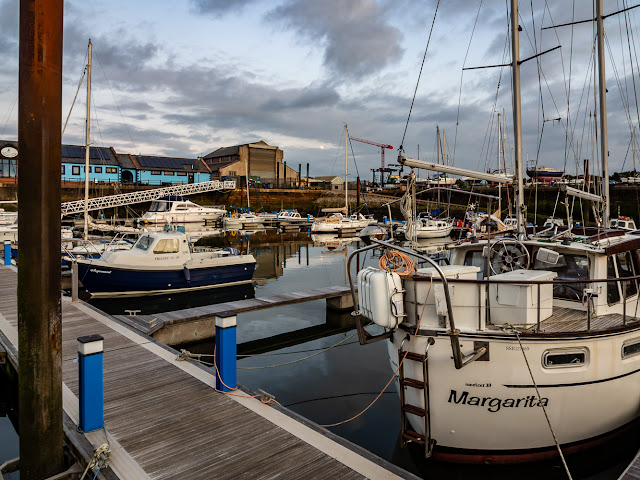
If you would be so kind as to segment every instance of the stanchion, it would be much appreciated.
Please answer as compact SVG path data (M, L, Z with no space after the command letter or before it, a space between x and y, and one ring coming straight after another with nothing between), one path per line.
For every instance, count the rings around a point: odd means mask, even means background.
M217 366L218 372L216 376L216 389L227 392L237 387L237 373L236 365L237 361L236 326L236 314L232 312L222 312L215 315L215 361Z
M103 337L99 335L89 335L78 338L79 382L79 427L82 432L88 432L102 428L104 425L103 390Z
M4 243L4 265L6 266L11 265L11 243L9 240L5 240Z

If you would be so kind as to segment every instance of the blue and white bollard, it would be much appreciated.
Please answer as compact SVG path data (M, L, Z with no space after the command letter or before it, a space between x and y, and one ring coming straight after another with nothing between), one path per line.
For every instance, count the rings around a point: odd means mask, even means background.
M9 240L5 240L4 243L4 265L6 266L11 265L11 243Z
M82 432L89 432L102 428L104 424L103 391L103 337L99 335L89 335L78 338L79 382L79 427Z
M215 315L215 360L218 371L216 378L216 389L225 392L230 391L237 388L237 373L236 369L237 357L236 330L236 314L232 312L222 312Z

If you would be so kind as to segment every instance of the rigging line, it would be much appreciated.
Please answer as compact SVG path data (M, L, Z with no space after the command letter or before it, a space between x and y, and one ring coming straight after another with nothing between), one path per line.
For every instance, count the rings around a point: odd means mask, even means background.
M634 97L635 97L636 109L638 123L640 126L640 109L638 103L638 94L636 88L636 79L634 73L633 75L634 69L633 57L631 54L631 43L633 43L634 51L636 58L636 65L639 65L637 54L636 45L634 35L634 29L629 30L630 12L625 14L625 25L627 32L627 39L629 47L629 54L631 65L631 75L633 83ZM626 4L626 0L623 4Z
M459 96L457 112L456 119L456 126L454 138L453 161L455 161L456 150L457 144L457 139L459 123L461 103L462 88L464 71L464 66L466 62L470 49L471 43L474 35L483 1L481 0L478 9L476 16L467 48L463 62L463 68L461 73L459 91Z
M67 117L65 123L63 127L61 136L64 136L65 131L71 114L81 87L82 83L87 71L87 67L85 65L81 78L79 82L78 87L71 106Z
M5 122L2 131L2 133L0 133L0 137L4 136L4 133L9 120L17 102L19 94L16 92L15 96Z
M548 29L560 27L569 26L585 23L595 23L598 19L594 16L593 18L573 22L547 27L542 28L544 29ZM615 15L640 7L640 5L636 5L605 15L603 15L602 18L603 20L611 16Z
M624 112L630 129L631 134L633 132L633 128L628 100L628 96L624 95L624 90L620 76L614 60L613 55L612 49L607 35L605 35L605 42L610 56L611 64L614 75L619 90Z
M624 62L625 54L623 41L622 26L622 21L619 15L618 18L618 27L620 40L621 58L623 59L622 63L624 83L624 90L627 98L629 98L629 91L628 78L626 68L626 62ZM629 32L627 27L626 34L627 42L630 50ZM633 73L633 61L631 61L631 70ZM626 27L626 12L624 16ZM623 0L623 5L627 3ZM618 5L620 1L618 0Z
M96 52L95 46L93 50L93 54L98 61L98 63L109 88L123 123L128 134L135 151L139 151L132 137L131 132L128 125L125 121L121 110L111 86L109 81L103 68L99 57Z
M413 96L406 124L405 126L401 144L400 143L399 151L403 151L403 146L412 110L415 100L419 83L426 58L436 18L440 0L438 0L436 6L432 23L429 34L427 43L423 57L421 66Z
M380 392L356 392L358 393L353 393L336 395L323 397L318 397L299 401L287 404L283 404L284 407L288 408L292 406L308 403L319 401L328 400L358 396L365 395L378 395ZM397 394L397 392L387 391L386 390L385 394Z

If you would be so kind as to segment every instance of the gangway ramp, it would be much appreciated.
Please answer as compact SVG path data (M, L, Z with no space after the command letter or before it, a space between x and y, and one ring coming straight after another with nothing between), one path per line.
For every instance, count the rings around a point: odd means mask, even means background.
M88 199L87 211L90 211L121 206L149 201L166 196L175 195L187 195L219 190L234 190L236 187L236 181L209 181L203 182L145 190L122 194L92 198ZM79 201L65 202L61 204L61 214L66 215L84 212L85 206L85 200L77 200Z

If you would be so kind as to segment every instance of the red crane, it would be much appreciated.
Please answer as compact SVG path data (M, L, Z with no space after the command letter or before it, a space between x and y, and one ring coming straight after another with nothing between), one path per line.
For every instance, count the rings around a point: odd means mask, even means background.
M386 144L382 144L375 142L359 138L353 137L349 137L351 141L352 140L376 146L381 148L381 168L384 169L385 167L385 149L392 149L394 148L390 145Z

